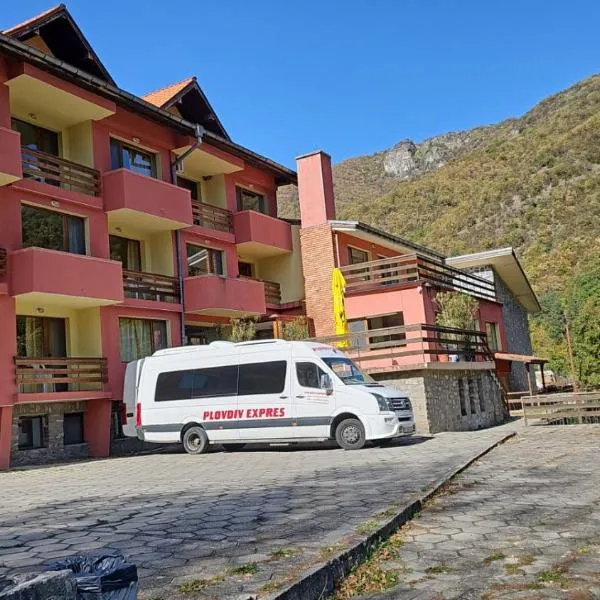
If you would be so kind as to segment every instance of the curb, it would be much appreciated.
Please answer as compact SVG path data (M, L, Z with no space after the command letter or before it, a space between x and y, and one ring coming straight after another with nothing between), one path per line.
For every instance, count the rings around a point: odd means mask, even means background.
M424 493L405 505L396 516L381 525L378 530L331 559L325 564L313 568L305 572L297 581L281 591L266 596L266 600L321 600L333 592L336 584L367 558L373 546L389 537L401 527L411 520L422 508L424 504L434 496L446 484L482 457L511 438L516 436L518 432L510 432L449 473L439 479Z

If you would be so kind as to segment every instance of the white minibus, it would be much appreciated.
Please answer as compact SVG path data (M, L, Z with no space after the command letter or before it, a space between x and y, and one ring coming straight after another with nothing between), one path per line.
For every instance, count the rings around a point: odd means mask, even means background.
M124 395L127 413L126 435L156 443L182 443L188 453L199 454L207 451L210 444L221 444L229 451L250 443L290 443L334 439L340 447L348 450L362 448L368 440L379 442L414 433L415 427L411 404L406 394L380 384L365 374L340 350L319 343L277 340L261 340L238 343L219 341L203 346L189 346L159 350L149 357L129 363L126 368Z

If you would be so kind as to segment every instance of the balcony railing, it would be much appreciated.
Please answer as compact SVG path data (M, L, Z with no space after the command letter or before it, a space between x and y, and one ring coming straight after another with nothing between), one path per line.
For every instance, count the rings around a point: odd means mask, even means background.
M281 287L279 283L270 281L263 281L265 288L265 294L266 304L277 305L281 304Z
M226 232L233 232L233 217L231 211L215 206L199 202L192 202L192 211L194 224L199 226Z
M7 253L5 249L4 248L0 248L0 277L2 277L6 274L7 268Z
M107 366L105 358L48 358L27 358L15 357L15 364L16 380L20 393L37 393L66 392L90 390L101 390L103 384L107 382Z
M396 257L345 266L341 269L346 281L346 293L358 293L368 291L382 291L387 286L392 286L422 282L427 282L437 287L462 292L485 299L495 300L496 296L494 283L488 280L450 266L442 262L428 258L418 254L410 254Z
M125 297L141 300L147 300L174 303L180 303L180 288L178 279L174 277L157 274L134 271L123 270L123 284Z
M493 355L487 344L487 337L485 332L452 328L423 324L414 324L405 326L391 327L351 333L347 334L314 338L313 341L337 347L345 352L360 365L366 368L383 368L391 366L409 365L424 362L493 361Z
M76 163L38 150L22 147L22 165L24 177L91 196L99 196L101 191L100 174L97 170Z

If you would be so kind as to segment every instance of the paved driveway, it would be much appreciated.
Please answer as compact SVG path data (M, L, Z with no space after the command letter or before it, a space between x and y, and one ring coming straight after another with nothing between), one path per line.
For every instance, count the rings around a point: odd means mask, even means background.
M344 538L377 513L404 502L507 435L506 426L477 432L440 434L434 438L414 438L386 448L372 448L351 452L321 446L317 449L273 448L232 453L216 452L201 456L170 453L106 460L4 473L0 474L0 573L30 570L51 559L103 548L118 548L139 567L143 597L164 598L207 593L220 598L248 591L269 590L275 578L286 579L325 557Z

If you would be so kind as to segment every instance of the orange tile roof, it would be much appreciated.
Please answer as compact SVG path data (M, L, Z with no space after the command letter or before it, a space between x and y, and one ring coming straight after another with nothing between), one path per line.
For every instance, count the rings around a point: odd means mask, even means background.
M144 100L158 107L162 107L172 98L176 95L188 85L197 79L195 77L191 77L184 80L154 91L142 96Z
M7 29L2 30L2 34L9 35L17 31L32 24L49 16L53 13L58 12L66 8L64 4L59 4L25 21L18 24Z

